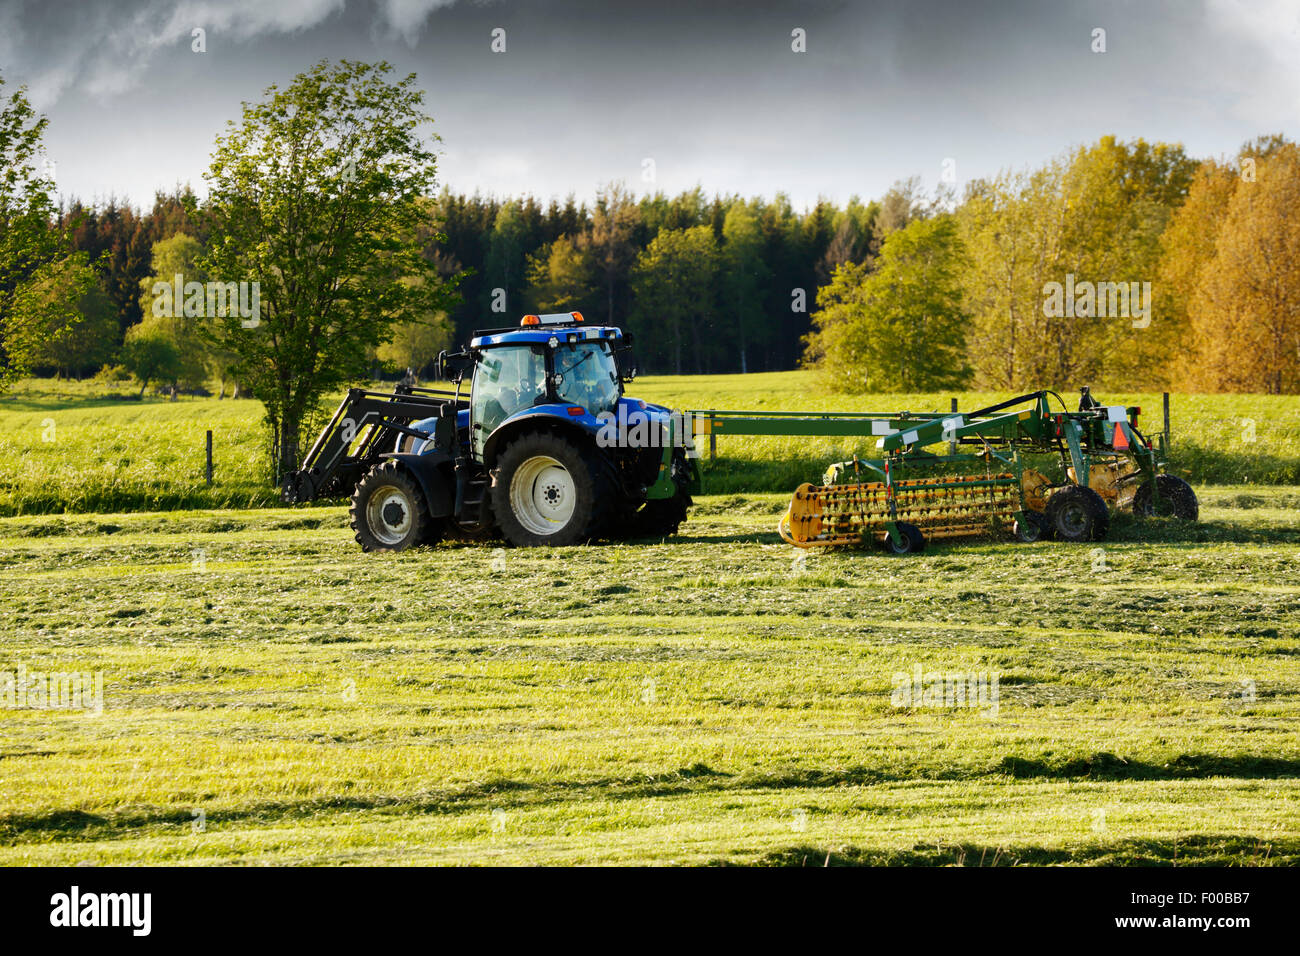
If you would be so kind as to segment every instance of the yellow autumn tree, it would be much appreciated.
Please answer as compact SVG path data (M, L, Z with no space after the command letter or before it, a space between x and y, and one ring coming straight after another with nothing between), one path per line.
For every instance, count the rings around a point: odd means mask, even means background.
M1173 216L1161 238L1161 256L1158 275L1158 310L1168 323L1168 334L1162 336L1161 345L1166 349L1171 371L1171 383L1180 389L1203 387L1199 373L1200 367L1190 313L1194 304L1202 272L1214 257L1217 237L1240 176L1236 167L1208 159L1197 170L1186 200Z
M1300 150L1288 143L1257 162L1253 181L1242 179L1237 182L1217 236L1213 258L1202 268L1189 309L1197 357L1195 383L1206 390L1279 394L1300 392Z
M1171 332L1163 317L1152 310L1160 238L1174 209L1182 202L1196 166L1180 145L1139 141L1125 143L1107 135L1088 147L1078 147L1034 170L1003 173L971 184L958 216L972 264L965 278L966 307L973 317L968 342L977 386L1002 389L1054 386L1156 387L1165 384L1165 344ZM1049 308L1050 289L1075 282L1124 290L1124 304L1117 309Z

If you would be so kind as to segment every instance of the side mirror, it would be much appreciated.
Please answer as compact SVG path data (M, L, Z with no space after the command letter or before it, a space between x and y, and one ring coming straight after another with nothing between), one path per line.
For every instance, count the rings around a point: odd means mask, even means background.
M467 352L450 353L444 350L440 352L437 361L437 373L440 378L458 384L463 378L466 372L473 367L473 356Z
M638 373L638 369L631 354L635 336L630 332L624 332L621 343L615 350L616 355L627 356L627 361L619 361L619 378L621 382L628 383L633 381Z

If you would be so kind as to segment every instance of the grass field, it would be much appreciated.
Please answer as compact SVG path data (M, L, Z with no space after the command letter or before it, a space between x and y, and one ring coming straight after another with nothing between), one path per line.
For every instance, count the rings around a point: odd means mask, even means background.
M395 555L362 555L337 504L281 509L260 479L260 407L251 401L111 399L99 386L27 381L0 401L0 697L8 675L82 671L102 678L101 714L0 703L0 863L517 863L1300 864L1300 398L1175 396L1175 455L1203 499L1199 525L1117 518L1103 547L970 541L899 559L876 553L794 553L773 531L792 488L853 448L817 441L723 439L689 523L675 540L533 551L450 543ZM949 396L832 397L802 373L638 380L632 393L683 408L946 410ZM997 675L996 706L898 706L896 675ZM202 483L204 429L216 434L217 482ZM1154 431L1159 396L1121 396L1144 407ZM962 394L967 410L1003 396Z
M976 542L899 560L875 553L793 554L772 532L783 495L707 496L677 542L526 551L451 544L389 556L363 556L352 542L341 507L0 519L0 613L5 621L2 668L103 671L103 714L0 709L0 863L862 863L1300 864L1300 490L1227 487L1205 490L1201 525L1154 522L1141 532L1121 516L1105 548ZM927 671L999 673L998 710L892 706L892 674Z
M266 482L259 402L205 399L125 401L97 384L28 380L0 399L0 515L262 506L276 504ZM1174 396L1173 425L1175 464L1194 483L1300 484L1300 396ZM947 411L951 395L844 396L826 392L808 372L783 372L747 375L640 378L629 387L629 394L681 408L876 411ZM775 438L720 438L718 460L704 463L706 488L712 492L790 491L804 481L818 479L827 463L872 450L868 442ZM1160 395L1107 395L1100 398L1144 407L1143 428L1160 430ZM204 442L207 429L214 432L216 480L212 489L204 483ZM962 393L959 407L973 409L1010 396L1002 393Z

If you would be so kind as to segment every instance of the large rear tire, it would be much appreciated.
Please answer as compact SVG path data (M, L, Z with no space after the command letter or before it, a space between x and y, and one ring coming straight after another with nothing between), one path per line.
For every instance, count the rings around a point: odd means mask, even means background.
M1139 518L1159 515L1171 515L1183 520L1196 521L1199 516L1199 503L1195 492L1187 482L1174 475L1162 474L1155 477L1160 497L1159 508L1152 500L1153 496L1150 482L1144 482L1135 493L1133 501L1133 514Z
M374 467L358 482L351 499L350 517L356 540L365 552L380 551L401 552L414 545L435 543L441 536L441 523L430 518L423 491L413 476L397 461L387 460Z
M598 470L593 455L560 436L543 431L524 435L509 444L497 460L492 495L492 510L506 539L516 546L566 546L585 540L597 531L604 502L599 492Z
M1046 516L1051 531L1056 538L1063 541L1079 543L1104 539L1109 529L1109 511L1104 500L1095 490L1078 485L1069 485L1052 494L1047 505Z

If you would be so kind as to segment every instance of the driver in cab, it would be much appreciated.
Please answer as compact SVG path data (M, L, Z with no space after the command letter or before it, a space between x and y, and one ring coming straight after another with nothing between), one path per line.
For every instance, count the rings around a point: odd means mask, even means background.
M565 393L572 402L590 411L598 407L602 400L602 392L598 376L600 369L592 361L580 361L569 374L563 386Z

